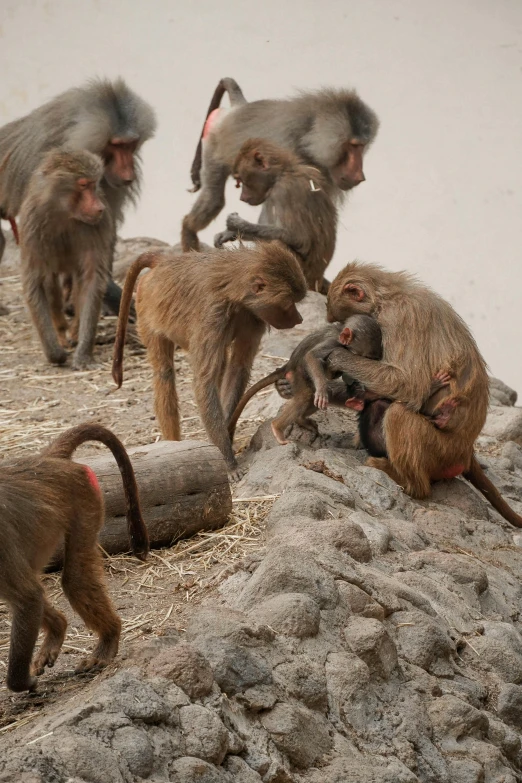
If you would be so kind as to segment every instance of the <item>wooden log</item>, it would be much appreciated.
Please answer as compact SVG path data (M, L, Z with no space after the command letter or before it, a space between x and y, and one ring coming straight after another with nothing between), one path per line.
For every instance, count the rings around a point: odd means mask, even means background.
M143 516L149 532L151 546L168 546L201 530L215 529L224 525L232 509L232 500L225 462L219 450L206 442L185 440L180 442L164 441L137 447L128 450L135 472ZM92 468L98 479L104 496L106 508L106 519L99 538L101 546L110 554L129 551L123 488L120 473L112 454L108 452L102 456L76 459Z

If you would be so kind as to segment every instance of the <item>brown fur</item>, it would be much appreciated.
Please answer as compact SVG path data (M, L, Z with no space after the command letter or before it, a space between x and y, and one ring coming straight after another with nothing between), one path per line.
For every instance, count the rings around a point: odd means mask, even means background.
M264 203L264 216L268 223L253 224L243 219L235 212L227 217L227 230L217 235L215 239L215 246L220 247L226 242L240 238L246 240L269 240L278 239L286 244L298 254L309 289L327 293L328 283L324 279L324 273L334 253L336 240L337 210L330 194L332 187L327 178L316 168L302 163L294 153L277 146L264 139L249 139L242 147L234 163L233 176L242 187L241 200L255 206Z
M111 271L117 228L123 220L124 210L128 203L135 203L139 195L141 175L139 160L141 145L155 134L156 120L152 108L127 86L121 78L113 81L95 79L82 86L67 90L25 116L0 127L0 218L15 219L26 196L31 178L49 150L61 148L74 152L86 150L101 157L105 163L101 189L112 218L112 228L109 258L109 271ZM117 313L121 291L111 280L105 300L111 309ZM0 229L0 260L5 246L5 239Z
M145 254L136 260L128 271L124 287L113 360L113 378L120 387L122 380L122 361L127 315L135 282L140 271L148 266L152 268L139 282L136 300L139 335L146 347L154 373L155 409L163 438L180 440L180 425L173 359L176 345L187 350L193 371L195 398L209 438L222 452L234 478L239 474L226 425L247 385L255 355L267 324L279 328L290 328L303 321L295 306L306 295L306 282L295 256L279 242L271 242L252 250L211 251L180 255L170 252Z
M302 92L294 98L283 100L263 100L246 103L234 80L222 80L229 82L226 90L231 98L231 107L229 111L216 110L220 113L201 144L201 138L191 172L195 190L202 189L189 214L184 218L182 226L182 245L184 250L199 249L198 233L218 215L225 203L224 193L226 182L242 144L250 138L263 138L293 152L306 164L317 167L331 185L336 201L343 193L363 181L362 160L364 151L373 141L377 133L379 123L375 114L353 90L329 89ZM218 100L211 103L211 110L216 109L223 91L218 87ZM262 210L261 222L267 224L271 222Z
M103 582L103 567L97 537L104 520L104 505L101 490L85 466L70 461L75 448L87 441L94 440L104 443L113 453L121 473L126 501L129 534L133 551L143 561L149 550L148 534L142 518L133 469L124 447L115 435L100 425L83 424L66 431L39 456L26 457L10 464L3 464L0 473L0 597L10 605L13 617L7 679L7 686L14 691L33 689L37 683L33 674L41 674L46 666L53 666L63 643L67 623L64 615L52 607L43 591L38 575L50 560L61 542L65 539L62 585L68 600L90 629L99 636L99 642L90 656L79 665L77 671L84 671L107 664L117 654L121 625ZM44 630L44 641L30 671L31 660L40 627Z
M383 359L379 363L336 348L327 359L332 369L348 372L378 396L395 399L384 415L384 430L388 458L370 458L367 464L385 471L413 498L429 497L432 481L447 477L453 472L462 472L513 525L522 526L522 518L510 509L504 501L498 502L499 494L483 472L474 457L473 446L485 422L488 407L489 387L485 363L468 328L449 303L404 272L389 272L370 264L351 263L339 273L329 288L327 307L329 321L338 321L357 313L373 315L382 327ZM451 397L458 405L451 418L451 428L439 430L419 414L424 399L429 395L434 376L442 370L452 376L448 386L441 390L442 399Z
M22 276L25 298L48 360L61 365L67 360L66 347L70 344L66 336L67 326L64 313L61 280L64 275L72 279L75 304L75 320L71 336L78 343L73 359L73 368L82 369L91 362L103 295L109 279L113 233L113 221L99 186L103 171L102 159L86 151L73 153L56 150L47 154L30 180L20 214L20 243Z

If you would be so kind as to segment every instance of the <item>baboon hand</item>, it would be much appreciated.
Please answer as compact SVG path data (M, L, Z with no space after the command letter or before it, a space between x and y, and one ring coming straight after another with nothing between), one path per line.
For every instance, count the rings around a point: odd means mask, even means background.
M214 240L214 245L216 248L220 248L226 243L237 239L237 234L235 231L225 230L215 235Z
M326 387L322 388L316 390L314 398L314 405L319 409L323 410L327 409L328 405L328 396Z
M226 225L228 230L233 232L239 233L247 223L238 213L231 213L227 218Z

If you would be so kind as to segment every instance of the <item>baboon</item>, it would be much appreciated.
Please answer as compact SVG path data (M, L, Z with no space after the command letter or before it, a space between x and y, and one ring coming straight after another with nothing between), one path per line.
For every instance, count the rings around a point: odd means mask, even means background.
M511 509L484 473L474 455L473 447L486 419L489 389L485 363L468 328L449 303L405 272L389 272L375 265L353 262L340 271L329 288L327 304L328 321L344 320L354 314L372 315L381 326L383 339L383 359L378 361L359 356L342 348L333 349L327 360L332 370L346 372L380 397L395 400L385 411L383 421L387 457L370 457L366 464L384 471L414 498L427 498L433 481L462 475L481 491L502 516L517 527L522 526L522 518ZM430 391L434 375L441 370L450 376L449 384L438 392L440 402L449 397L458 406L451 414L451 427L440 430L418 413Z
M73 359L73 367L80 370L91 362L102 299L109 277L113 237L113 220L99 185L104 169L102 158L86 151L70 152L57 149L48 153L34 173L28 185L20 214L20 238L22 279L25 298L48 360L56 364L63 364L67 358L67 323L64 312L61 283L62 274L72 278L75 308L75 316L71 340L78 343Z
M148 533L142 518L133 468L123 445L114 434L102 426L86 423L67 430L39 455L22 458L10 464L3 464L0 474L0 598L6 601L13 613L6 687L14 691L34 690L36 683L35 675L42 674L45 667L54 665L65 637L67 622L63 613L53 608L44 593L39 574L51 559L59 544L64 540L62 587L72 607L99 637L98 644L90 655L75 670L81 672L106 665L117 654L121 625L103 582L103 566L97 538L104 521L103 495L94 472L86 466L71 461L72 454L84 442L94 440L104 443L113 453L121 473L127 508L127 523L132 550L138 558L145 561L149 548ZM44 632L44 641L31 667L31 661L40 626Z
M319 409L326 409L330 403L338 407L348 407L360 412L360 421L366 409L375 396L357 381L343 374L344 386L328 384L342 374L328 366L327 360L333 349L343 345L355 354L376 360L382 359L382 335L380 326L374 318L363 315L350 316L345 322L326 326L304 338L294 350L287 363L253 385L241 399L230 421L229 432L232 438L238 420L246 404L260 390L285 378L290 388L286 397L288 401L282 412L272 423L271 427L275 438L282 445L286 444L284 433L287 428L295 423L304 428L317 433L316 423L308 417ZM429 397L422 407L422 415L435 419L437 415L434 404L434 393L449 381L449 377L440 373L433 380ZM376 419L368 436L377 440L382 423ZM367 427L369 422L367 415L364 422Z
M111 271L117 228L122 222L125 205L137 202L141 177L139 154L142 144L153 136L156 128L155 114L150 106L128 87L121 78L114 81L95 79L80 87L69 89L27 115L0 128L0 217L13 221L19 212L33 173L40 165L45 154L53 148L62 147L70 151L86 150L101 156L104 162L104 172L101 184L104 198L111 213L113 226L109 263ZM105 300L112 312L118 312L121 289L110 280ZM0 260L5 246L5 239L0 229Z
M264 139L250 139L242 146L233 166L233 176L242 188L240 200L254 206L264 203L264 212L269 224L253 224L243 219L235 212L227 217L227 230L215 235L215 246L220 247L225 243L239 238L247 240L269 240L278 239L288 245L299 256L309 289L327 293L328 282L324 280L324 273L334 253L336 240L337 210L330 193L332 186L324 175L315 167L303 164L293 152L281 148Z
M284 100L263 100L247 103L233 79L222 79L212 100L191 172L195 192L202 187L202 191L182 225L182 244L184 250L199 249L197 233L207 226L220 212L225 203L224 192L226 181L233 168L234 161L243 143L249 138L264 138L296 154L303 163L317 167L331 185L335 200L339 200L342 191L347 191L364 181L363 154L375 138L379 124L376 115L359 97L355 91L343 89L323 89L316 91L305 91L293 98ZM227 111L217 108L225 90L231 98L231 108ZM263 208L260 221L265 224L270 222Z
M154 373L155 412L164 438L178 441L181 437L173 358L176 345L187 350L193 373L194 394L208 437L222 452L233 480L241 477L226 427L247 385L255 355L267 326L288 330L303 321L295 305L305 297L307 288L305 279L295 255L280 242L269 242L252 249L216 250L180 255L170 252L142 254L129 268L125 282L114 350L113 377L117 385L121 386L123 374L122 365L127 313L136 279L142 268L152 269L140 279L136 297L139 335L146 348Z

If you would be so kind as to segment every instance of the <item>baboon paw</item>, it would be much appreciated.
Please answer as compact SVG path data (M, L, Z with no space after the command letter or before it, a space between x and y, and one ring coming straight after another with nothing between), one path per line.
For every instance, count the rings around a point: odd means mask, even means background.
M33 673L36 675L40 675L44 673L45 667L52 668L56 661L60 651L61 645L45 650L41 650L34 659L33 666Z
M98 368L100 365L96 362L91 357L80 355L73 358L72 366L73 370L79 371Z
M328 396L326 391L322 392L316 392L314 399L314 406L321 410L324 410L328 408Z
M225 243L236 240L237 236L236 232L230 231L224 231L215 235L214 242L214 246L217 248L221 248Z
M68 357L68 353L62 348L57 348L51 351L50 350L48 357L49 361L53 364L62 365L66 362Z
M9 690L20 693L25 691L34 692L37 686L37 681L36 677L28 676L29 677L20 680L14 679L7 679L7 686Z
M246 471L242 468L235 466L237 467L229 468L228 470L229 482L234 483L239 482L244 476Z

